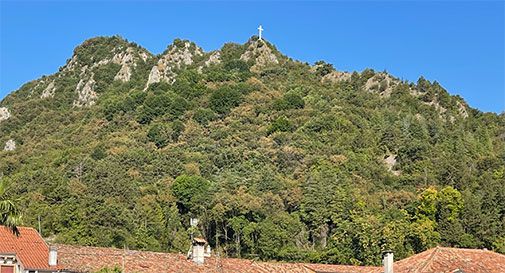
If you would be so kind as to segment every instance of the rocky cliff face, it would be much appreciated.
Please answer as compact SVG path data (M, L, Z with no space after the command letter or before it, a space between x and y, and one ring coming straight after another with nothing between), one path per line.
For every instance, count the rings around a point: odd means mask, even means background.
M9 139L5 144L4 149L4 151L14 151L16 148L16 144L14 140L13 139Z
M73 106L77 107L90 106L95 104L98 97L97 90L97 83L95 78L97 74L104 74L103 70L114 70L114 76L112 80L120 82L129 82L137 67L147 63L154 56L146 50L119 37L101 37L88 40L75 49L74 53L71 59L55 74L40 80L38 84L34 87L32 92L39 90L41 99L51 99L60 91L63 79L67 79L73 77L77 79L75 84Z
M1 122L10 118L10 113L7 107L0 107L0 122Z
M184 41L176 40L160 58L155 66L153 66L149 74L148 80L144 90L146 90L151 84L163 81L172 84L175 80L177 71L186 66L193 64L195 57L202 56L203 54L203 49L188 41Z
M253 60L254 64L251 68L251 71L258 72L262 68L266 67L269 65L274 65L279 64L279 61L273 50L271 49L269 44L262 40L252 40L244 53L240 56L240 60L247 61Z
M399 80L392 78L389 74L385 73L381 72L383 73L378 73L373 76L366 81L365 85L365 89L370 92L375 92L382 96L387 97L389 97L394 89L400 82Z
M101 95L99 90L104 90L107 85L135 82L137 86L141 84L140 89L145 91L152 84L162 82L170 84L174 83L180 71L187 68L194 69L201 73L204 68L222 64L223 60L223 49L206 53L194 43L189 41L176 39L161 55L155 56L145 49L118 37L98 37L86 41L75 49L72 57L57 73L40 79L30 86L29 96L49 100L53 99L64 90L71 93L71 106L79 108L95 105ZM253 37L244 45L236 45L239 50L238 54L234 57L249 64L251 72L258 73L267 68L282 65L288 60L269 43ZM393 91L403 82L385 72L375 73L364 82L362 88L367 91L377 94L385 98L389 98ZM351 81L352 72L332 71L320 78L321 83L334 84ZM424 104L433 107L442 115L448 110L435 98L430 100L423 100ZM463 103L458 103L456 107L460 117L468 118L467 106ZM11 114L6 107L1 107L0 112L0 122L9 118ZM410 95L421 98L424 94L415 86L409 86ZM314 74L316 69L308 69Z
M324 83L324 82L335 83L352 80L351 79L352 74L347 72L336 71L332 71L334 72L329 73L322 77L321 81Z
M74 100L73 105L77 107L89 106L94 105L98 96L94 90L95 90L96 83L93 78L95 74L91 74L91 76L87 79L81 79L77 85L75 91L76 95L77 93L77 98Z

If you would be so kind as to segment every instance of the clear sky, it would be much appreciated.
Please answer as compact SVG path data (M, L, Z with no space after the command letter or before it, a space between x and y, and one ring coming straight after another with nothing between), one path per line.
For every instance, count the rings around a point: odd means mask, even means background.
M195 42L206 50L218 49L226 42L244 43L250 36L254 35L259 24L263 25L265 38L277 46L280 51L293 58L311 63L321 59L334 64L337 69L351 71L372 68L379 71L386 70L399 78L415 81L422 75L429 80L436 80L452 94L459 94L473 107L485 111L504 112L505 105L505 2L501 1L387 2L345 2L341 1L307 2L228 2L113 1L102 2L96 1L48 1L0 1L0 99L15 90L27 81L56 72L72 54L73 48L89 37L118 34L146 48L154 53L161 53L174 38L185 38Z

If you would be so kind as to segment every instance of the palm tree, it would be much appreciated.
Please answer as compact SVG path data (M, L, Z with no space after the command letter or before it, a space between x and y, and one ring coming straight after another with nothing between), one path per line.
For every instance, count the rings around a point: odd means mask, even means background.
M17 226L20 224L21 216L13 201L8 199L6 194L7 190L7 184L4 179L0 179L0 225L3 225L10 229L15 235L19 235L19 230L18 232Z

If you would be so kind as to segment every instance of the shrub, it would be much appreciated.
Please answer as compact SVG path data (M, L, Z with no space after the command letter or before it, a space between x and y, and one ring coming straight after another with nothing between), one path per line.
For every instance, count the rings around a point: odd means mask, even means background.
M172 133L169 126L168 126L164 124L155 124L150 127L150 128L147 134L148 138L152 142L157 146L155 147L161 148L165 147L168 143L170 139Z
M211 95L209 103L212 110L219 114L223 115L229 113L231 109L239 105L242 99L242 96L240 92L228 86L226 86L217 90Z
M284 95L282 99L277 100L274 102L274 106L276 110L300 109L305 107L305 103L302 97L297 94L288 93Z
M277 131L286 132L291 131L295 128L294 127L290 121L285 117L280 117L271 124L267 132L268 136L269 135Z
M211 109L205 108L199 108L195 113L193 117L194 120L200 124L204 125L209 124L207 123L216 119L216 115Z

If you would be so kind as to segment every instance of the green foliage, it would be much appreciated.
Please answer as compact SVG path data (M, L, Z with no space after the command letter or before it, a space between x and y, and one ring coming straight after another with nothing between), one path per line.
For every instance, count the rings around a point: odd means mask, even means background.
M467 106L461 98L451 96L437 83L420 78L417 83L399 82L388 98L363 89L366 81L377 73L370 69L353 73L349 81L321 83L321 77L334 70L331 65L321 62L315 71L308 65L277 55L282 65L249 71L251 63L240 60L248 45L226 44L221 51L221 62L198 70L207 54L187 67L176 69L176 82L151 84L144 92L149 72L157 61L156 57L136 64L129 82L114 81L116 65L97 66L93 71L99 94L96 105L84 108L72 107L80 74L66 71L26 84L0 102L13 115L0 123L0 144L13 138L17 146L16 151L0 151L0 181L11 186L0 195L4 207L3 222L13 222L10 211L23 213L23 225L36 226L40 215L43 236L55 236L57 242L75 244L161 251L186 252L189 246L188 219L197 216L202 223L198 230L222 256L329 263L380 265L381 251L391 248L400 259L437 245L491 249L504 253L505 171L504 115L480 112ZM88 67L134 45L118 38L96 38L86 42L75 50L78 60ZM54 98L40 99L40 93L53 78L57 87ZM468 118L460 114L460 104L467 107ZM385 88L384 82L379 82L377 89ZM174 45L181 46L185 43L179 39Z
M300 95L291 93L288 93L284 95L282 99L276 100L274 103L274 107L278 110L299 109L300 109L304 108L305 104L304 100L303 99Z
M165 124L152 124L147 134L148 137L150 141L155 143L155 144L158 148L162 148L166 146L170 140L171 133L170 127Z
M268 136L269 135L273 133L278 131L283 132L288 132L293 130L295 128L294 127L289 120L285 117L281 117L277 119L270 125L270 126L267 131Z
M143 124L150 123L154 119L160 116L166 116L169 120L173 120L179 117L184 113L188 106L187 101L183 98L171 92L160 92L154 91L155 93L148 94L143 103L138 110L138 115L137 119L139 123Z
M8 193L8 185L6 180L0 178L0 225L6 226L8 228L15 234L18 235L19 233L17 226L21 224L21 215L14 201L9 199L7 195Z
M327 63L323 61L317 61L315 64L317 68L316 69L316 73L320 76L324 76L330 73L335 70L332 64Z
M200 108L196 110L194 115L193 118L194 120L203 125L209 124L207 123L216 119L216 115L211 109L205 108Z
M207 206L211 196L210 191L210 182L203 178L199 176L195 176L181 175L175 179L171 187L171 192L175 197L182 211L190 211L194 213L200 212Z
M105 158L106 156L107 158L107 153L105 148L104 145L100 144L94 148L92 153L91 156L94 160L100 160Z
M183 70L178 76L175 82L172 87L175 93L176 93L187 99L192 99L197 98L207 93L207 89L204 83L202 83L202 76L197 72L193 70Z
M223 115L229 113L231 109L239 105L242 100L242 95L240 91L235 88L228 86L224 86L214 91L211 96L209 100L209 104L211 109L217 113Z

